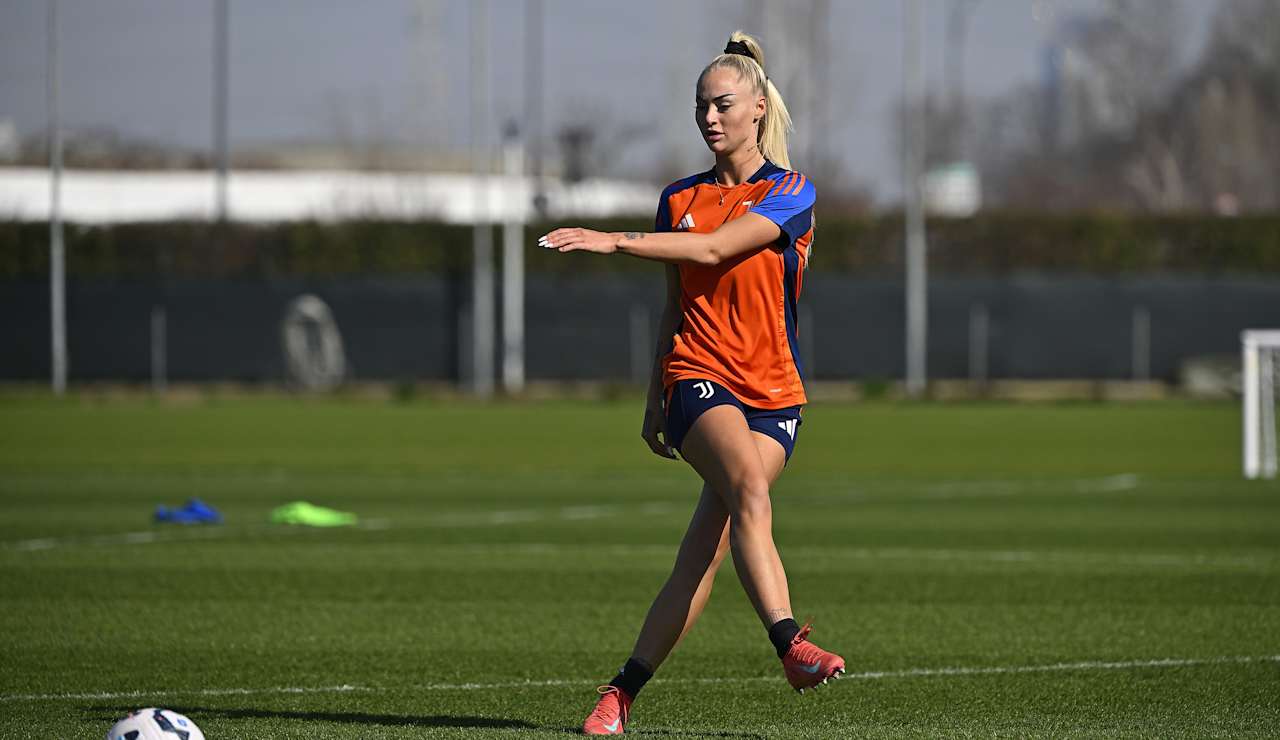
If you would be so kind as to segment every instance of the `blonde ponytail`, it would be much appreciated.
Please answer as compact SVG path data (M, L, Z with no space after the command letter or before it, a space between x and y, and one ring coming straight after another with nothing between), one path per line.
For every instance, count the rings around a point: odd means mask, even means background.
M779 92L770 79L766 79L766 113L760 124L759 144L762 151L767 158L784 169L791 169L787 145L788 136L794 126L788 110Z
M700 78L712 69L721 67L733 69L751 84L756 93L763 96L766 102L766 111L758 126L757 144L766 158L784 169L791 169L786 140L792 128L792 120L778 89L766 75L763 50L758 40L738 29L732 33L729 40L730 44L739 43L744 45L750 56L737 53L724 53L713 59L701 73Z

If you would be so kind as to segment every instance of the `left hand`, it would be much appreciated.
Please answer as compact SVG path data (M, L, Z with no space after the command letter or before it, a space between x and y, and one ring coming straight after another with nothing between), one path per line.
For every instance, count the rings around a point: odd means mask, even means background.
M554 249L560 252L567 252L580 250L603 254L609 254L616 251L617 234L580 228L560 228L549 233L539 239L539 246L549 249Z

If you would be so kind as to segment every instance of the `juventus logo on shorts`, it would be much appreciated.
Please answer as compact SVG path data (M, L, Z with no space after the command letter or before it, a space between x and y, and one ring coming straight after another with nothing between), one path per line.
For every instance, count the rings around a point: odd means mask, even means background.
M693 387L698 390L699 394L698 398L701 399L711 398L714 393L714 388L710 382L706 381L700 381L693 384Z

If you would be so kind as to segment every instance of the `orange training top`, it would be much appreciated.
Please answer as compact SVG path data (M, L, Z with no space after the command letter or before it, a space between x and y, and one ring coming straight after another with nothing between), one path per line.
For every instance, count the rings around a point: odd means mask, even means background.
M657 214L656 231L714 232L721 224L752 211L775 222L783 232L775 243L736 256L715 266L680 264L682 318L671 351L663 359L664 387L685 379L710 379L724 386L745 405L765 409L783 408L806 403L798 348L797 303L813 237L815 189L803 174L783 169L768 161L744 183L731 187L717 186L712 170L688 177L669 185L662 193Z

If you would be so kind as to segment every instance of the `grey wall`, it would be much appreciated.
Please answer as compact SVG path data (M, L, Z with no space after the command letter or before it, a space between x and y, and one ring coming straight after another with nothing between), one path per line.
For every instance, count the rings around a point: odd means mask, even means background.
M1280 280L1195 278L1189 277L1099 278L1086 276L1022 276L994 278L937 278L931 282L929 296L929 377L967 377L970 307L982 303L989 314L989 375L998 378L1129 378L1132 372L1132 328L1134 307L1145 306L1150 316L1151 342L1150 366L1153 377L1174 380L1180 360L1197 354L1230 354L1239 352L1239 332L1244 328L1280 326ZM804 302L812 314L815 377L901 377L904 371L904 306L902 282L815 274L806 278Z
M165 305L169 319L169 379L176 381L211 380L280 381L285 376L278 324L288 300L311 291L329 303L341 332L355 379L455 379L464 371L457 348L466 341L467 287L463 280L436 275L247 281L175 280L164 283L81 279L68 283L70 380L146 380L150 374L149 319L153 305ZM1125 378L1131 375L1131 319L1134 306L1145 306L1151 315L1151 369L1154 377L1174 380L1180 360L1190 355L1236 353L1241 328L1280 326L1280 279L1175 277L1121 278L1022 276L1014 277L939 277L930 284L930 377L965 377L968 372L968 323L972 305L985 304L990 315L990 376L1013 378ZM530 276L527 288L527 374L532 379L627 379L632 371L632 306L644 306L652 333L665 295L660 274L648 275ZM802 301L802 343L813 378L900 378L903 371L903 299L901 282L816 273L806 277ZM49 377L48 288L46 281L0 282L0 379L39 380Z

